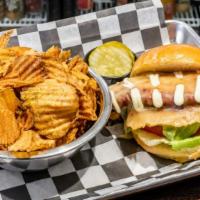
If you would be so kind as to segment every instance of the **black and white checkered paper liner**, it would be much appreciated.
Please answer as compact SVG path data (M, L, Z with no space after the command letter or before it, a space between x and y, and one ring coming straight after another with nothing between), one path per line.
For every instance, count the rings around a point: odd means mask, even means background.
M0 169L0 199L33 200L47 199L51 200L68 199L96 199L106 197L112 197L121 193L127 193L141 190L171 181L175 178L180 179L187 174L191 176L196 174L199 170L200 160L183 165L155 157L142 150L134 141L120 139L116 136L123 132L121 124L115 124L105 128L79 152L70 159L67 159L60 163L46 170L35 172L16 172ZM45 50L54 44L64 49L71 49L73 54L77 54L86 55L90 50L104 42L115 40L120 41L127 45L132 51L138 54L150 48L160 45L169 43L168 33L164 21L163 9L160 0L153 0L134 4L130 4L102 11L59 21L42 24L16 30L10 42L10 46L17 45L31 47L37 50Z

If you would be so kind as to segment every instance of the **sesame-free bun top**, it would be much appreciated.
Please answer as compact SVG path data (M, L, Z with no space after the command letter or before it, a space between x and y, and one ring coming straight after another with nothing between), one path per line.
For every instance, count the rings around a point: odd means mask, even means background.
M145 52L137 59L132 69L131 76L134 76L146 73L153 72L167 72L184 71L182 72L189 71L196 71L200 70L200 48L191 45L181 44L171 44L154 48L153 48Z

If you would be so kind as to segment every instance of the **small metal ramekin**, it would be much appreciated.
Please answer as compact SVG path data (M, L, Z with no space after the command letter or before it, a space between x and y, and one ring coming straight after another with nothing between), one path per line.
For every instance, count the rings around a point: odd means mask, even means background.
M69 144L62 145L44 152L43 153L33 157L24 159L14 158L9 152L5 151L1 151L0 154L0 167L11 170L20 171L31 171L42 170L47 168L61 161L65 158L69 158L70 157L88 142L98 134L108 121L111 112L112 106L111 98L110 95L108 87L105 81L91 69L89 69L89 73L97 82L102 92L103 98L103 108L101 113L98 119L89 130L88 130L81 136L74 141Z

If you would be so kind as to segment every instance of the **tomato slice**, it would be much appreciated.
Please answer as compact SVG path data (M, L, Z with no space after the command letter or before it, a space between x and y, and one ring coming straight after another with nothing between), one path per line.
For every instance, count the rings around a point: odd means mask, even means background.
M142 129L145 130L145 131L153 133L159 136L163 136L163 130L162 126L156 126L152 127L144 126L146 127Z
M200 135L200 129L198 129L198 131L194 134L196 135Z

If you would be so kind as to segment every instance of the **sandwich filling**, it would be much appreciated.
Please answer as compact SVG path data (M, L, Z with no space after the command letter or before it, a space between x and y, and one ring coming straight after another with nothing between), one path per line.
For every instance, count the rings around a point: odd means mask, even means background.
M165 126L161 126L149 127L147 126L139 131L139 133L136 129L135 134L141 134L138 136L146 145L151 146L155 146L159 144L165 144L170 145L172 149L177 151L196 147L200 145L200 123L195 123L190 125L182 127ZM145 131L142 133L140 132Z
M172 150L178 151L193 148L200 146L200 107L198 106L196 107L188 107L181 109L163 109L159 110L153 109L146 109L141 112L137 112L133 110L131 111L125 121L126 130L125 134L129 134L133 132L133 136L137 137L141 140L148 146L155 146L161 144L165 144L171 146Z
M162 75L155 74L145 75L124 79L125 80L110 87L111 94L113 102L113 106L115 107L116 111L120 113L125 121L125 134L129 134L128 137L130 137L130 132L144 142L147 146L155 146L161 144L169 145L174 151L179 151L198 147L200 144L200 107L198 104L200 101L200 75L196 73L181 74L180 72L172 74L160 74Z

